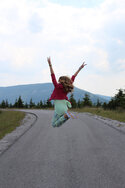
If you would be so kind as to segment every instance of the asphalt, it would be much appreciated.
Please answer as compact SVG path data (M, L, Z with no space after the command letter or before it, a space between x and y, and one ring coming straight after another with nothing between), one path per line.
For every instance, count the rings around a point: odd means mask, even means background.
M40 110L35 110L31 112L37 115L37 121L30 128L3 153L0 156L0 188L125 188L125 135L101 121L86 114L78 114L78 119L74 120L69 120L62 126L58 128L53 128L51 125L51 119L54 111Z

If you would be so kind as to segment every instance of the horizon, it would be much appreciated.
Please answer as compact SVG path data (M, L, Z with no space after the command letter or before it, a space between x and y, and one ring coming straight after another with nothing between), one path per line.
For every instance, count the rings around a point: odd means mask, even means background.
M6 86L0 86L0 88L14 87L21 86L33 85L44 84L52 84L53 86L53 83L49 82L45 82L47 83L37 83L23 84L18 85ZM84 89L82 89L76 86L73 87L80 89L81 90L83 90L87 92L91 93L95 95L100 95L108 97L114 97L112 96L104 95L97 93L93 93L90 91L88 91Z
M62 75L67 75L72 76L77 70L84 60L87 65L78 75L74 84L79 88L94 93L100 93L100 95L109 96L114 96L119 88L124 89L125 87L125 55L124 51L125 47L125 0L95 0L97 1L91 0L42 0L5 0L0 2L0 48L1 51L0 56L0 63L1 67L0 72L0 83L1 87L7 87L17 85L21 85L52 82L51 81L50 73L47 61L47 57L50 56L51 58L54 71L57 78Z

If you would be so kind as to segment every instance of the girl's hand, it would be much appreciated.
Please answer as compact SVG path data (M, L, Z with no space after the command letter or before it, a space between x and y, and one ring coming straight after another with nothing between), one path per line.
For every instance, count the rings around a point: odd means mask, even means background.
M86 62L83 62L83 63L79 68L74 75L75 76L77 76L79 72L80 72L83 67L84 69L84 66L88 65L84 63Z
M48 56L47 60L50 67L52 65L51 62L50 56L49 58Z
M55 74L54 73L52 66L50 57L47 57L47 59L49 66L51 74Z
M83 64L80 66L80 70L85 67L84 66L88 65L87 64L86 65L84 61Z

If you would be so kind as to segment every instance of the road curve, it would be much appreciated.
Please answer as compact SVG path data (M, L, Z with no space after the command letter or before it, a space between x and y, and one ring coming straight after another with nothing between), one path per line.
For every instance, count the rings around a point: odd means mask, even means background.
M79 114L77 120L68 120L61 128L53 128L51 125L51 119L54 111L44 110L33 110L32 112L36 114L38 118L36 123L7 150L0 156L0 188L125 188L125 135L101 122L86 114Z

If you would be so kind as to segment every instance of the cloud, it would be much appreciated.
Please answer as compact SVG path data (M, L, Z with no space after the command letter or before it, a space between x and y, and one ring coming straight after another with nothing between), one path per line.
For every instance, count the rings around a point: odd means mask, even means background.
M90 91L92 87L91 81L87 75L99 75L94 77L95 83L98 83L99 76L102 75L104 85L110 84L113 79L113 73L116 77L117 69L117 64L124 69L124 63L125 55L124 57L125 38L124 34L125 28L124 24L125 16L125 6L124 0L110 0L98 1L98 5L89 7L85 6L80 7L76 6L69 6L56 3L49 0L38 1L30 0L5 0L0 2L0 46L1 53L0 56L0 63L5 62L6 65L10 67L10 72L7 70L9 76L12 77L12 70L19 73L19 70L23 75L23 71L30 70L25 78L22 82L27 82L29 76L33 82L45 82L50 81L48 66L46 61L46 57L51 55L54 68L58 78L61 74L70 75L75 72L84 59L88 65L85 75L89 80ZM119 85L123 81L124 77L118 73L117 78L119 81ZM82 83L82 73L79 77L79 87L83 88ZM103 92L103 88L100 84L96 87L98 91ZM38 79L30 77L33 72L36 78L39 74ZM10 78L10 84L16 83ZM17 77L17 84L19 79L21 84L21 78ZM106 79L107 74L112 76L108 76L109 82ZM8 82L3 80L3 84ZM113 87L117 87L114 82ZM105 88L105 94L107 91Z
M97 1L93 0L88 0L90 1L86 0L78 0L80 1L74 0L62 0L64 1L60 0L51 0L52 3L61 4L59 5L67 6L71 6L79 8L83 7L87 7L88 8L97 6L105 0L95 0Z
M92 47L94 48L90 48L90 51L88 55L91 67L96 71L101 71L101 73L107 71L111 70L110 69L110 64L108 60L108 53L106 51L99 48Z
M34 13L31 17L29 21L29 27L30 31L34 33L41 32L43 27L42 24L43 26L42 21L42 20L37 13Z
M116 65L117 63L118 71L119 69L122 73L122 71L125 72L125 59L118 59Z
M76 78L75 84L76 86L85 90L96 94L100 94L101 93L103 95L112 96L112 97L117 93L117 89L124 88L125 88L125 79L124 74L125 76L125 70L122 75L119 71L117 74L111 74L113 73L108 74L108 73L104 75L96 74L86 74L87 70L86 71L84 70L85 72L81 75L79 76L82 81L82 85L80 84L79 79Z

